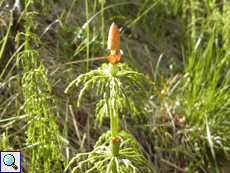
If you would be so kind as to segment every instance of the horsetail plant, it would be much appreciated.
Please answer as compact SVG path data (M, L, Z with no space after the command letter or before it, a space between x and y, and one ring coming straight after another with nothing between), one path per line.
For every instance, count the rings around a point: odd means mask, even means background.
M143 104L140 100L139 95L136 91L141 90L143 95L146 96L146 95L142 80L144 80L153 85L155 84L144 75L135 71L134 71L125 64L117 63L120 59L121 55L119 52L120 37L117 25L113 23L110 28L108 42L108 48L111 52L108 58L111 64L103 64L100 68L81 75L71 82L69 86L66 88L65 93L67 93L70 87L74 85L78 86L81 82L85 83L83 88L80 92L78 100L78 106L80 106L80 102L85 91L91 86L93 89L96 84L97 88L97 94L103 94L103 98L96 106L96 115L95 128L97 121L101 127L103 117L108 116L110 117L110 130L102 135L94 146L94 150L90 152L77 154L69 163L65 169L65 173L72 163L77 159L79 161L84 156L88 156L87 160L80 161L78 165L74 168L72 172L76 172L78 168L81 169L88 162L88 169L85 173L89 173L96 169L100 172L115 173L121 173L140 172L140 173L153 172L153 170L150 166L146 158L141 155L141 151L135 140L128 134L124 131L119 132L119 114L123 114L122 118L125 122L125 114L129 113L137 123L141 120L140 113L142 113L147 116L144 110ZM129 96L130 91L135 97L134 102ZM127 109L125 113L124 108Z
M37 35L31 32L30 29L32 27L36 29L35 25L34 16L37 12L27 12L27 7L30 2L31 1L27 0L25 4L25 21L24 25L25 29L25 33L21 32L17 34L16 39L17 41L20 37L24 37L25 42L24 51L20 52L17 57L17 66L20 66L19 60L21 60L21 63L25 71L21 80L22 82L22 89L25 102L19 111L23 110L25 113L25 120L28 126L28 130L26 142L26 149L28 148L30 151L30 163L29 172L63 172L62 165L60 161L64 162L61 154L58 150L57 143L59 144L59 149L61 149L60 135L58 130L58 126L55 122L59 115L57 107L56 100L52 98L51 94L51 88L48 79L47 75L45 73L45 68L40 57L38 52L30 47L31 41L34 41L38 46L41 42ZM43 166L39 163L43 163Z

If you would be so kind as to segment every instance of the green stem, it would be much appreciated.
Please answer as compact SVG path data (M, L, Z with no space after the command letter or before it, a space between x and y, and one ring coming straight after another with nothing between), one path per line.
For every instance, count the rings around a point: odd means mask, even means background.
M111 54L116 54L116 50L111 50Z
M119 140L118 136L119 132L119 118L116 104L117 94L117 83L114 77L112 77L112 84L113 88L111 88L111 96L110 100L111 100L110 114L111 128L111 135L110 150L111 154L116 157L119 153ZM112 163L113 173L116 170L116 164ZM112 101L114 98L114 102ZM116 116L115 114L116 112ZM115 168L113 168L114 166ZM113 104L115 105L112 105Z
M114 102L115 105L113 107L111 103L110 112L110 116L111 132L111 137L115 138L118 137L119 131L119 119L117 110L113 110L115 109L114 108L116 109L117 95L117 82L116 82L114 77L111 78L113 78L112 80L116 83L112 86L115 87L110 89L113 91L115 91L115 98L112 94L110 100L111 101L112 101L112 97L114 97L115 101ZM115 111L117 115L114 115Z
M112 173L119 173L117 172L117 168L116 163L114 158L112 161Z
M119 121L118 116L114 116L114 109L113 111L112 107L111 105L110 113L110 117L111 131L111 137L118 137L119 131Z

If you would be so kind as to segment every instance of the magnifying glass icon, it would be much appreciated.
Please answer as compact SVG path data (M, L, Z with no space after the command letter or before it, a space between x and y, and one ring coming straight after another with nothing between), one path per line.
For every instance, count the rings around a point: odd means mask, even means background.
M8 166L12 166L16 171L18 168L15 164L15 159L13 155L9 154L8 154L4 156L3 160L4 164Z

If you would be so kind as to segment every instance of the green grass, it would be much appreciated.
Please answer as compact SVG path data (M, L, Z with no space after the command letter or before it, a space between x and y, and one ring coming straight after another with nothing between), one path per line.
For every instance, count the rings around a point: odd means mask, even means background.
M105 118L101 123L102 127L94 129L96 103L100 100L93 89L86 93L82 99L80 110L76 105L80 89L76 87L67 96L64 92L70 81L84 72L100 67L102 63L108 63L106 56L106 43L108 30L112 22L116 22L120 30L121 42L120 48L124 51L120 61L126 63L134 69L144 74L148 74L156 84L156 88L146 86L147 94L149 99L145 104L145 110L150 120L145 119L137 125L130 115L126 114L127 131L137 142L142 150L143 155L147 158L152 168L157 172L170 172L187 170L189 173L198 170L202 172L228 172L230 148L230 123L229 119L230 97L230 4L228 0L217 1L175 0L169 1L157 0L111 1L113 0L101 1L58 1L52 2L35 0L33 5L30 0L20 5L20 11L13 14L16 19L12 20L10 10L14 5L9 2L1 1L0 32L0 150L22 150L22 172L38 172L58 170L63 171L68 162L78 153L92 150L100 135L109 129L109 120ZM35 11L40 14L29 19L27 13ZM48 26L58 18L59 22L46 30ZM75 161L69 168L69 172L79 163ZM20 34L20 39L15 42L18 29ZM186 121L185 127L180 121L183 116ZM165 116L165 132L163 126L163 116ZM34 23L36 29L27 26ZM121 128L125 131L125 126L121 121ZM181 78L176 78L177 73L181 74ZM41 42L37 39L42 35ZM87 169L83 166L82 173ZM8 2L10 7L5 6ZM35 164L39 166L37 170ZM159 90L158 94L155 89Z

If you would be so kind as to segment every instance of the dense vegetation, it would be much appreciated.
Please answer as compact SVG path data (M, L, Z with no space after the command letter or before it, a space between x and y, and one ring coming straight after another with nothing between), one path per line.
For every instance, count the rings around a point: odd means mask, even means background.
M230 172L230 119L230 11L230 2L226 0L217 1L213 0L135 0L131 1L115 0L88 0L82 1L72 0L28 0L24 1L12 0L0 0L0 32L0 151L17 150L22 151L22 172L63 172L71 159L77 154L92 151L101 134L109 130L110 126L108 117L104 117L99 126L95 126L96 118L96 105L104 93L97 95L97 90L91 89L86 90L81 101L81 106L77 107L78 96L83 84L69 89L68 95L64 93L67 86L80 75L99 68L104 63L108 63L107 42L109 27L115 21L119 29L121 42L120 46L121 58L120 62L125 63L137 72L144 74L149 80L154 82L155 86L149 85L143 81L144 87L142 91L137 90L134 96L133 88L125 87L124 89L129 95L135 104L142 103L144 108L139 118L133 119L129 111L120 114L120 128L132 137L138 144L143 156L147 159L152 169L157 172ZM74 161L67 171L71 172L78 162ZM83 165L81 172L87 171L87 165ZM137 100L136 94L144 97Z

